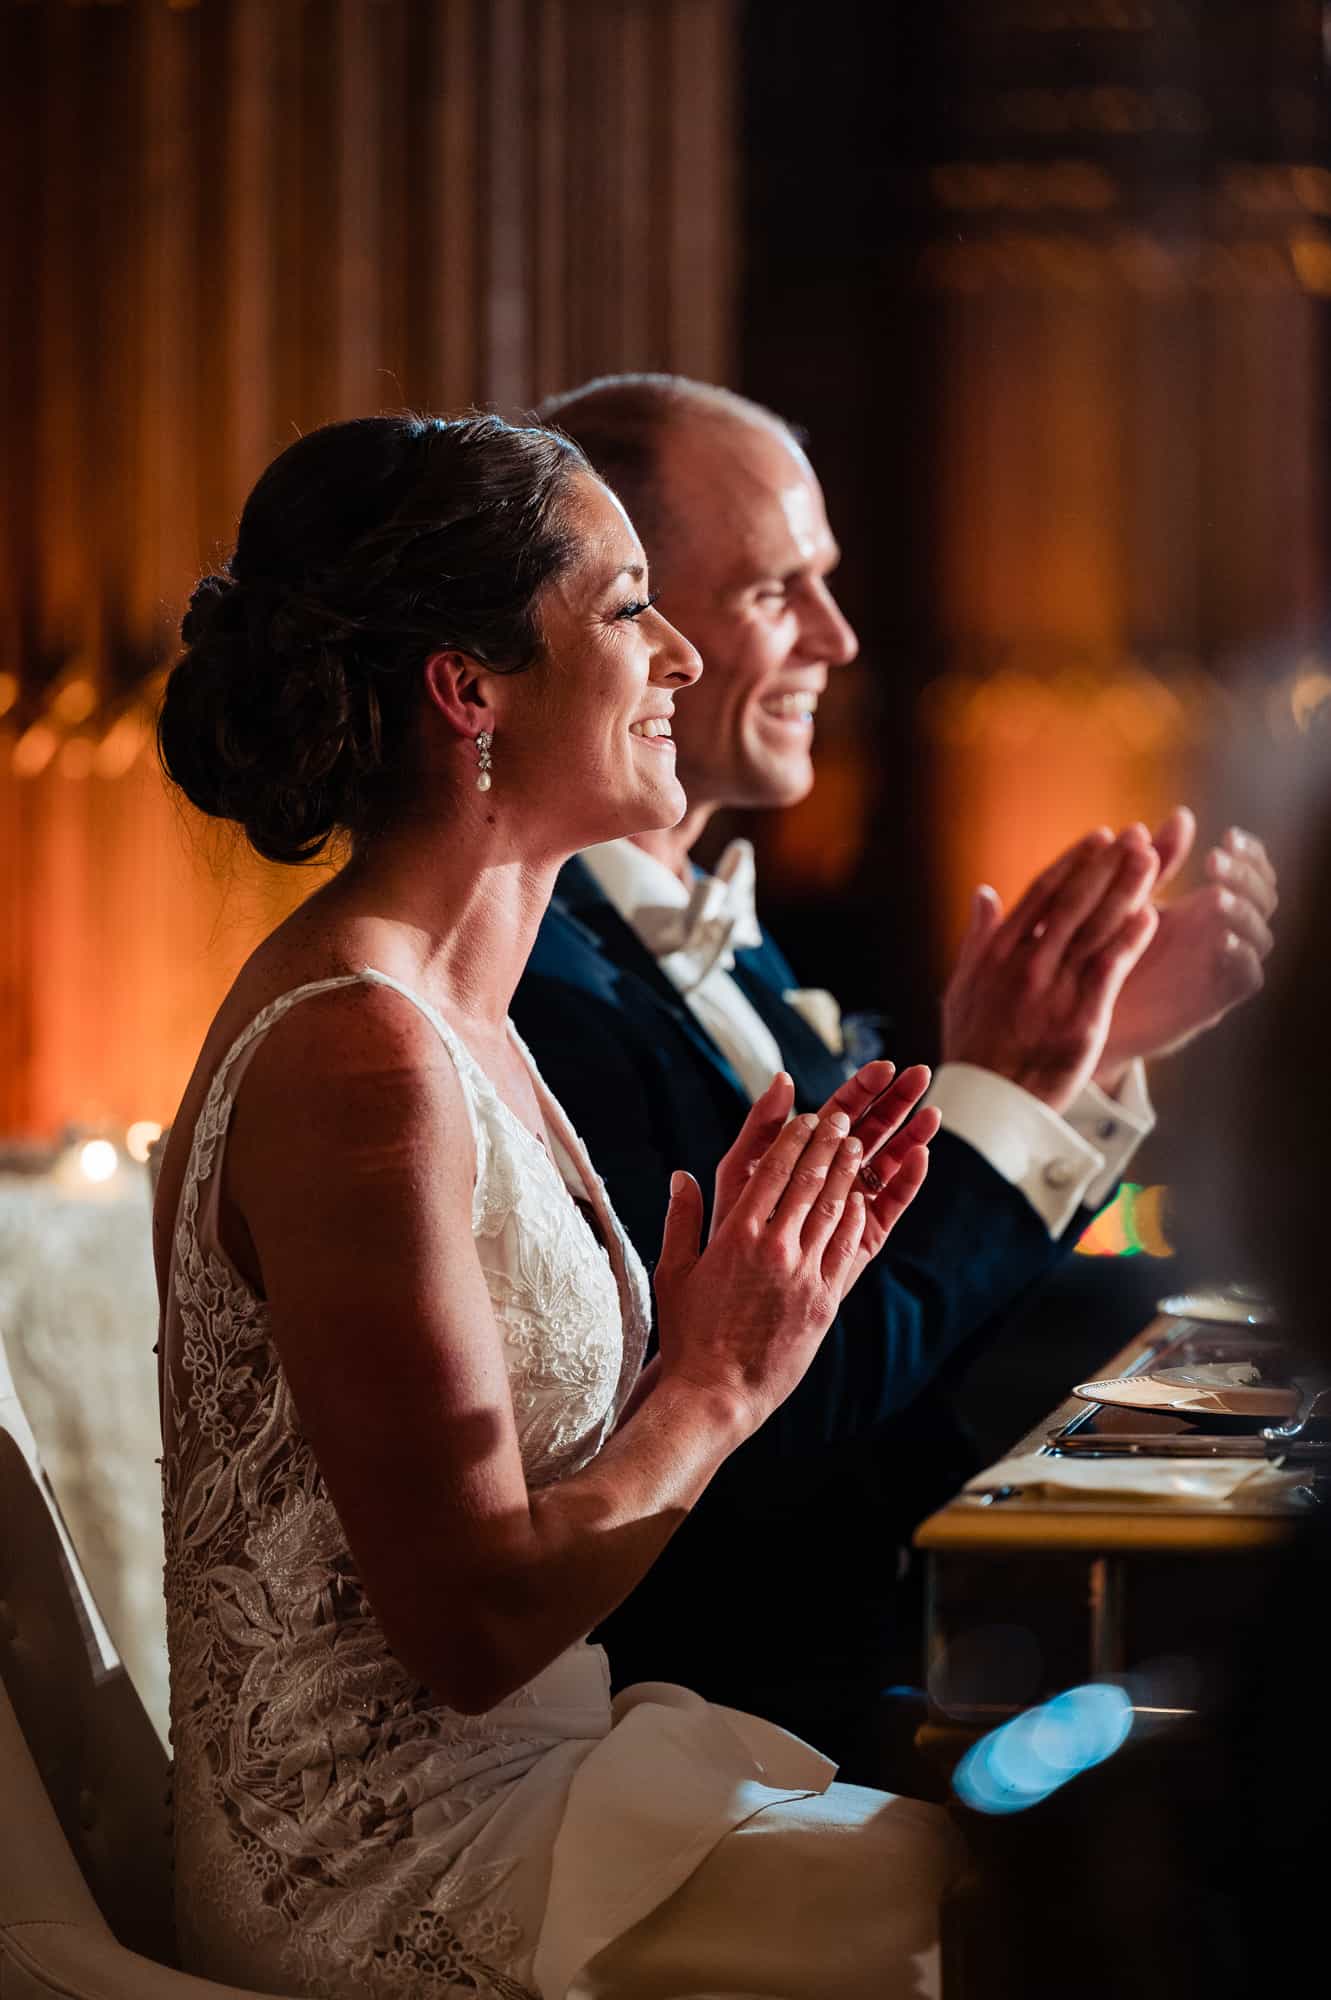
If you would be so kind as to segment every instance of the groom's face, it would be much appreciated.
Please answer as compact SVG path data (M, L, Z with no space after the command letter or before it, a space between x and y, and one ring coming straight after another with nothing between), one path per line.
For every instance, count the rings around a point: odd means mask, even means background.
M793 804L805 796L813 782L814 717L830 671L856 657L857 639L832 596L829 578L839 559L817 480L804 453L784 432L764 423L710 416L684 419L665 439L661 456L661 518L667 523L661 547L647 549L665 612L700 652L706 672L678 710L675 729L679 775L691 805L761 807Z

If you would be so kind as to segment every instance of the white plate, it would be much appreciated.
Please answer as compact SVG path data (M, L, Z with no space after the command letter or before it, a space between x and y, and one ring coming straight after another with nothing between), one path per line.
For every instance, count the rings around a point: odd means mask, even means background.
M1141 1374L1078 1385L1072 1393L1085 1400L1113 1406L1167 1413L1255 1418L1284 1418L1293 1414L1299 1403L1298 1390L1269 1384L1242 1385L1213 1379L1221 1371L1200 1366Z
M1157 1310L1166 1315L1217 1324L1260 1325L1273 1323L1276 1318L1275 1307L1259 1296L1238 1290L1209 1289L1169 1296L1157 1301Z

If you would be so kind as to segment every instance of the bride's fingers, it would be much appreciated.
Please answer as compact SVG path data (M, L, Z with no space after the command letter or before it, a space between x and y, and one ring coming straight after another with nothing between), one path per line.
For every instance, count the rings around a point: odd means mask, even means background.
M769 1220L785 1192L803 1153L813 1140L820 1123L815 1114L803 1114L787 1123L753 1169L749 1180L732 1211L732 1218L762 1226Z
M916 1110L906 1123L872 1150L866 1148L865 1163L871 1162L881 1174L884 1158L899 1162L910 1147L917 1144L927 1145L941 1128L941 1113L934 1106L927 1106Z
M862 1159L862 1147L856 1135L845 1135L828 1168L821 1190L816 1194L803 1223L800 1245L807 1257L820 1263L829 1241L842 1217L847 1200L855 1186Z
M913 1065L900 1073L892 1084L879 1095L852 1125L863 1145L866 1159L872 1157L905 1122L929 1086L932 1074L926 1065Z
M827 1198L827 1182L847 1133L848 1121L843 1113L837 1112L818 1120L806 1146L790 1171L786 1186L773 1206L771 1222L773 1228L783 1233L793 1246L800 1243L806 1219L816 1204Z
M865 1113L885 1091L895 1075L895 1065L884 1059L875 1059L852 1074L822 1106L820 1115L825 1117L838 1110L845 1112L854 1128Z
M882 1191L869 1197L869 1226L874 1238L874 1255L918 1193L927 1175L930 1155L926 1144L916 1143L908 1147Z
M786 1125L793 1107L794 1087L789 1073L778 1071L751 1107L734 1141L719 1165L718 1176L729 1185L741 1183L751 1175L760 1159Z
M793 1105L794 1087L790 1074L779 1070L773 1075L766 1088L752 1105L740 1130L733 1149L757 1156L767 1149L786 1124Z
M854 1189L847 1198L838 1221L829 1238L822 1255L821 1272L824 1281L840 1300L863 1264L863 1242L868 1224L868 1212L864 1195Z

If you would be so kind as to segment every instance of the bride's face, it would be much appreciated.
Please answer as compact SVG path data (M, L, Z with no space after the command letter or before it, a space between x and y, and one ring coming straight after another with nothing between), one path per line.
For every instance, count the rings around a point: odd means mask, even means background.
M683 816L688 802L675 773L675 750L669 731L675 696L698 678L702 664L693 646L650 604L645 555L625 511L609 489L591 475L580 475L566 505L566 519L579 549L570 567L544 590L538 606L544 656L532 670L503 683L505 715L495 721L495 786L516 784L535 817L547 820L553 844L573 849L616 837L672 826Z

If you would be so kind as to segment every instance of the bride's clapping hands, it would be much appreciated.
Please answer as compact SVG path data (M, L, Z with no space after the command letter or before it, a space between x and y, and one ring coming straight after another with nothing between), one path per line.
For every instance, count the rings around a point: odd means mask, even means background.
M885 1240L924 1178L928 1149L916 1138L893 1154L890 1139L927 1084L927 1072L907 1072L890 1092L891 1065L873 1064L844 1086L819 1114L807 1114L788 1123L790 1081L780 1076L753 1108L737 1142L718 1169L717 1204L710 1242L701 1250L702 1195L691 1175L676 1174L655 1281L659 1312L661 1375L714 1393L734 1406L747 1427L755 1428L789 1395L808 1367L850 1286ZM923 1114L926 1139L933 1130L932 1114Z
M833 1121L859 1141L862 1148L857 1183L867 1196L864 1234L845 1289L849 1289L872 1258L876 1256L922 1184L928 1165L928 1145L939 1129L940 1117L934 1108L916 1109L930 1081L929 1069L916 1064L898 1073L891 1061L875 1060L859 1068L821 1107L820 1118ZM794 1088L790 1075L780 1071L754 1104L735 1142L717 1167L711 1234L717 1232L772 1142L785 1126L793 1106Z

